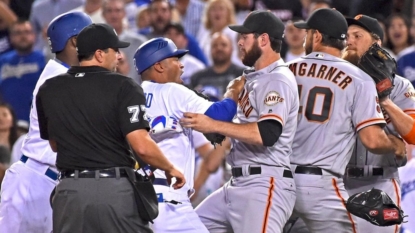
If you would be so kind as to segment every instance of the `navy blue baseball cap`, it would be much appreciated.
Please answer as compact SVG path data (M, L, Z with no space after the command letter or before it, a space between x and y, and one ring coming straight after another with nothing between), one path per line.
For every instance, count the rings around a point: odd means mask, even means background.
M322 8L324 9L319 9L313 12L307 20L306 22L300 22L294 23L295 27L303 29L314 29L319 31L319 32L334 38L342 40L346 39L347 29L348 31L348 26L345 18L339 11L332 9L326 8Z

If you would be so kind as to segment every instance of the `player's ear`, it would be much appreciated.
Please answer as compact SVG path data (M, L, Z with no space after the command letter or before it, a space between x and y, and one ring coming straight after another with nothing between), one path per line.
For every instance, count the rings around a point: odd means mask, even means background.
M162 62L156 62L153 66L154 69L159 73L163 73L165 71L165 67L163 66Z
M77 37L75 35L73 38L72 36L69 40L69 42L72 44L70 45L76 48Z

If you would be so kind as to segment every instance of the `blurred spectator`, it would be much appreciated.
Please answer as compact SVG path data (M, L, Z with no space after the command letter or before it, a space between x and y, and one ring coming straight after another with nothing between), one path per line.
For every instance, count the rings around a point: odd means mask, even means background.
M136 4L134 0L124 0L125 4L126 19L126 23L127 25L129 30L135 31L137 30L136 19L137 14L139 9L138 5Z
M232 62L238 65L242 66L242 62L238 56L238 49L236 41L237 33L229 29L228 25L236 23L234 8L233 3L229 0L210 0L207 4L203 16L203 24L200 28L199 32L197 36L197 41L200 43L202 50L208 59L208 64L211 65L213 64L210 50L211 50L211 46L212 36L215 33L220 33L225 34L231 39L233 48Z
M411 40L415 42L415 15L411 17L411 23L410 32Z
M168 1L164 0L153 0L149 6L150 20L150 26L151 24L150 30L146 30L146 32L141 31L142 34L146 35L149 40L156 37L163 37L164 35L165 29L171 22L175 22L172 19L172 11L173 7ZM207 64L207 60L199 45L199 43L195 38L190 35L186 33L186 38L187 36L188 43L187 47L189 51L189 54L193 56L201 61L206 65Z
M32 99L32 94L38 79L45 65L45 56L39 51L33 50L35 39L35 35L29 21L17 21L10 29L10 40L14 50L0 57L0 92L3 100L11 105L16 113L17 119L29 122L29 116Z
M181 22L185 29L187 33L194 37L196 37L198 34L200 27L201 21L201 17L200 17L203 13L205 5L204 3L199 0L173 0L173 4L178 11L180 15L181 19Z
M138 6L147 5L153 0L134 0L137 5Z
M138 9L136 17L136 22L135 20L137 30L143 32L143 34L149 33L150 31L150 19L149 10L147 6L143 6Z
M408 19L404 15L400 14L394 14L389 16L385 23L386 29L386 34L388 38L387 43L386 41L385 47L391 51L393 56L398 60L402 56L411 52L415 50L415 48L412 44L412 40L409 33L410 27L410 23Z
M12 108L8 103L0 102L0 147L2 148L3 152L0 158L0 163L5 164L9 164L10 160L10 152L12 148L18 137L17 133L17 129L16 118L14 112Z
M30 15L30 10L34 0L6 0L10 2L10 7L20 20L21 19L28 20Z
M360 14L369 15L367 16L372 16L376 14L380 14L385 18L387 18L393 11L393 1L395 0L362 0L344 1L342 2L346 2L350 4L349 13L349 15L354 16Z
M126 15L125 8L125 4L124 0L106 0L102 6L103 16L107 24L113 27L121 40L129 42L130 46L126 48L121 48L120 51L124 52L125 58L128 62L132 62L134 57L135 52L139 46L147 40L144 36L138 34L125 28L124 21ZM141 79L134 67L135 66L131 66L128 75L126 75L137 81L135 82L141 83Z
M401 196L402 203L401 201L401 206L404 212L407 216L402 226L406 231L402 231L403 233L407 231L408 232L415 232L415 204L414 206L415 200L415 159L411 158L408 162L404 167L399 168L399 175L401 182L401 192L402 198Z
M332 1L330 0L311 0L310 3L308 10L308 15L309 15L313 12L318 9L325 8L331 8Z
M301 29L294 27L293 23L298 21L300 20L296 20L292 21L287 22L284 34L284 38L286 43L288 47L288 50L285 55L284 59L285 63L301 57L305 55L305 51L303 45L305 40L306 34L307 34L305 29Z
M131 68L131 66L128 59L126 57L125 53L121 51L120 50L121 58L118 62L117 68L117 72L125 76L128 76Z
M9 8L8 4L2 1L0 1L0 55L10 51L12 50L12 47L10 43L9 37L9 33L8 29L13 23L17 21L17 17L13 11Z
M85 3L78 7L72 10L73 11L80 11L85 13L89 15L90 16L93 23L105 23L105 20L102 14L103 14L102 9L102 5L104 0L85 0Z
M180 62L184 65L183 73L181 78L186 86L190 86L190 77L196 72L201 70L205 68L205 65L200 61L191 55L190 54L186 54L180 58ZM176 45L178 49L188 49L188 40L185 34L184 28L181 24L175 23L170 23L165 30L165 36L173 41Z
M208 95L222 97L225 92L227 86L230 81L237 77L242 75L244 68L236 65L232 63L231 59L233 47L231 39L227 35L219 33L215 33L212 37L211 47L212 46L211 52L213 63L213 65L192 75L191 80L191 87Z
M302 5L300 1L301 0L252 0L251 9L254 10L269 10L272 12L279 18L284 22L285 22L294 18L294 17L301 18L302 18Z
M50 54L50 49L48 45L46 37L46 33L47 27L52 19L61 14L71 10L81 5L85 1L83 0L36 0L32 5L30 16L30 22L32 23L36 37L35 50L43 51L44 54Z
M412 85L415 86L415 52L411 52L401 57L397 62L397 68L398 74L406 78L411 81ZM412 97L414 100L415 102L415 97Z

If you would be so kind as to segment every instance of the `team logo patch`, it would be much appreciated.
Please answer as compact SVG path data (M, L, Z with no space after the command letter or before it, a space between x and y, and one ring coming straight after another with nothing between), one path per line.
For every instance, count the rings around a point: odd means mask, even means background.
M318 58L323 58L324 56L324 54L318 53L314 56Z
M377 216L378 215L378 211L376 210L371 210L369 213L370 216Z
M399 215L398 210L394 209L385 209L384 208L383 213L384 220L395 220L399 219Z
M364 16L361 14L357 15L353 18L356 20L358 20Z
M77 77L84 77L85 75L85 73L78 73L74 76Z
M284 101L284 98L281 97L279 93L275 91L271 91L270 93L269 91L265 98L264 103L269 106L271 106L275 105Z
M409 87L405 93L404 94L405 97L408 98L413 99L411 100L415 101L415 89L413 87Z

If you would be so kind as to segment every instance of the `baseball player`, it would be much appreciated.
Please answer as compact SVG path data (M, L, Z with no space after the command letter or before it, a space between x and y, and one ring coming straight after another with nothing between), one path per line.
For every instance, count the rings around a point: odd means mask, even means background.
M221 188L213 193L195 209L202 221L210 232L227 232L231 231L241 233L264 232L280 232L291 214L295 201L295 186L289 164L289 157L296 127L299 103L297 85L294 77L280 56L280 52L284 28L284 24L275 15L268 11L254 11L245 20L243 24L230 26L231 29L241 34L238 44L242 53L242 60L245 65L254 69L245 72L246 82L244 89L239 98L237 115L233 123L216 121L200 114L192 113L187 113L181 121L184 127L189 127L205 133L219 133L231 138L233 147L227 157L227 161L232 167L232 178Z
M52 231L52 209L49 201L51 193L57 183L58 175L55 165L56 155L51 149L48 141L40 139L38 118L36 109L35 98L33 98L32 108L30 114L30 127L27 136L23 142L21 159L10 167L7 171L2 184L1 192L0 215L0 232L5 232L9 233L18 232L24 232L43 233ZM56 58L49 61L43 71L36 85L33 96L36 96L40 86L48 79L67 71L70 66L78 64L75 42L76 42L76 37L81 30L88 25L92 24L90 17L84 13L78 12L72 12L57 16L48 26L47 34L51 48L52 53L56 53Z
M385 191L395 202L399 207L401 204L401 195L398 168L406 164L406 157L401 158L397 158L393 152L386 155L381 156L366 149L360 140L358 140L355 147L354 152L349 163L346 168L344 182L349 195L368 190L374 187L381 190ZM385 131L389 134L398 136L401 135L406 142L410 144L415 144L415 91L410 81L402 77L396 75L394 81L394 87L389 97L390 98L380 99L380 105L384 113L386 124ZM366 52L373 43L378 43L381 47L383 38L383 31L376 19L370 17L365 15L359 15L354 18L348 18L347 47L344 55L344 59L354 62ZM360 232L368 232L391 233L398 232L398 225L386 227L378 227L362 219L357 218Z
M404 212L408 217L404 220L408 221L403 223L403 228L408 231L415 232L415 204L414 206L415 200L415 159L411 159L404 167L399 168L399 173L402 184L401 183L402 198L401 205Z
M348 198L342 179L346 165L350 157L358 134L364 146L371 151L381 153L394 153L400 156L404 155L403 142L397 143L391 141L382 129L385 123L378 101L376 89L372 78L356 67L340 58L341 50L344 49L347 30L347 22L341 13L333 9L318 9L310 16L307 21L294 23L297 28L308 29L305 43L306 57L292 61L289 65L297 80L300 98L300 106L297 131L294 140L291 160L292 170L296 172L294 177L297 188L297 197L294 209L294 216L299 216L305 223L310 232L357 232L356 219L347 212L344 201Z
M170 39L158 37L148 41L139 47L134 57L134 61L137 71L141 76L143 81L142 85L146 98L146 114L150 121L151 132L160 128L164 128L164 122L182 118L184 113L190 111L205 114L216 119L227 121L231 121L236 113L236 105L239 94L244 84L244 78L235 80L230 83L222 101L214 103L200 97L193 91L182 85L181 76L183 72L183 66L178 59L187 53L187 50L177 49L176 45ZM208 232L193 209L189 197L193 191L195 156L192 129L178 129L165 133L154 133L152 137L169 160L184 173L187 183L181 189L175 190L167 184L166 177L162 170L154 170L155 179L153 183L159 200L159 214L151 228L156 232Z

